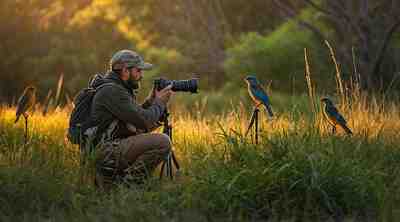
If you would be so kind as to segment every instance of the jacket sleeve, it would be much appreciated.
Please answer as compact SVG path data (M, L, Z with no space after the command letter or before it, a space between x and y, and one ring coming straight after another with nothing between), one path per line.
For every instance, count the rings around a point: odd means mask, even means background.
M105 108L110 112L118 119L124 122L129 123L140 129L144 129L149 132L157 123L163 113L164 113L166 105L162 101L158 99L154 99L151 105L145 109L135 101L133 97L127 90L122 87L116 86L109 86L102 88L98 93L103 99Z
M154 98L154 85L153 88L149 93L149 94L145 99L141 106L145 109L146 109L152 105L154 101L153 102Z
M146 109L150 107L153 103L154 102L154 98L148 97L144 100L144 101L141 106L142 106L142 108Z

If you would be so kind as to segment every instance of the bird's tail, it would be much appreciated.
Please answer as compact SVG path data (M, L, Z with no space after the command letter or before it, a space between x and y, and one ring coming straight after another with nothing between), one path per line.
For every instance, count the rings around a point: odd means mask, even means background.
M342 127L348 135L352 135L353 134L351 130L349 130L351 129L346 126L348 125L341 125Z
M270 105L268 104L264 104L269 115L270 118L271 116L271 119L274 115L272 111L272 109Z

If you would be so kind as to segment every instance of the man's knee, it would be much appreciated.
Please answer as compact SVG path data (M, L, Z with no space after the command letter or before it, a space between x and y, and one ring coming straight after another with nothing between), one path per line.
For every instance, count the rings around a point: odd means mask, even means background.
M157 135L156 138L158 142L160 149L165 150L167 152L171 149L172 145L170 138L167 135L163 134L154 134Z

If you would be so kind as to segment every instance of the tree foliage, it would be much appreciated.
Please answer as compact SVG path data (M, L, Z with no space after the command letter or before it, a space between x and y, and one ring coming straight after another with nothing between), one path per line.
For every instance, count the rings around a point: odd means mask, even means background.
M301 92L307 87L304 81L304 48L309 49L310 55L310 60L312 64L313 80L318 82L318 86L326 86L327 89L332 88L328 84L333 76L328 60L327 50L323 45L319 43L318 39L307 30L302 29L296 26L295 22L291 21L281 25L278 29L267 35L261 35L253 32L242 36L235 46L227 50L227 58L225 61L224 66L227 73L239 73L240 77L236 81L242 81L245 76L250 74L255 75L264 83L270 82L273 89L292 92ZM311 10L306 10L300 16L309 21L313 20Z
M390 30L390 23L399 16L380 16L398 7L387 7L382 4L390 2L395 6L399 2L387 0L370 1L367 15L370 16L366 27L357 5L345 4L345 10L339 8L341 0L336 5L323 1L311 6L309 1L299 1L285 0L279 1L281 5L290 5L293 14L288 16L274 4L275 0L255 0L251 1L233 0L133 0L129 1L117 0L32 0L28 1L2 0L0 4L0 59L0 101L9 101L21 92L27 84L36 84L39 89L39 97L43 98L51 88L55 87L59 74L64 73L66 91L71 95L86 84L90 76L108 69L108 60L115 51L125 48L133 49L143 54L146 59L156 64L156 69L146 76L150 78L161 73L171 78L185 78L194 73L201 78L201 82L205 87L219 88L239 73L240 70L226 69L226 64L232 62L231 57L242 57L247 55L232 55L241 52L229 49L240 47L242 36L248 33L257 33L267 39L273 39L285 23L285 19L297 19L304 8L313 8L318 21L324 21L325 30L321 30L312 21L308 27L315 28L314 33L320 32L327 36L338 50L343 66L349 66L349 53L354 45L359 60L360 72L364 72L361 64L371 62L371 67L375 60L372 56L383 54L378 61L379 72L373 72L385 81L400 69L396 61L399 53L396 41L389 41L380 54L379 47L381 38L379 34L385 30ZM337 26L345 21L345 16L335 20L322 10L322 6L337 14L344 13L358 15L357 20L351 19L361 30L369 30L369 46L365 54L356 32L345 26ZM299 70L299 63L289 61L282 56L270 55L277 67L284 66ZM279 36L281 42L298 40L292 36L304 36L294 28L289 34ZM297 56L296 48L288 48L286 52L288 56ZM255 64L260 73L270 72L267 68ZM397 32L389 32L391 39L399 37ZM300 38L304 42L316 43L316 41ZM262 60L256 56L254 63ZM346 8L350 5L354 12ZM280 47L279 41L274 50ZM377 69L368 67L367 71ZM364 60L368 55L371 60ZM344 27L345 32L339 30Z
M354 75L360 75L360 79L363 89L369 89L376 87L377 83L390 82L396 70L389 64L397 61L392 61L388 55L394 54L391 42L396 31L400 29L400 2L395 0L381 0L377 1L361 0L348 1L336 0L326 0L322 1L306 0L301 0L306 6L315 10L315 11L332 31L328 33L320 29L313 24L300 19L297 20L299 24L309 29L322 40L329 40L335 42L343 65L351 68L353 64L358 68ZM286 13L288 19L292 19L296 12L296 7L289 2L282 2L278 0L273 0L274 3ZM356 61L354 61L354 51L356 55ZM387 66L383 66L385 62Z

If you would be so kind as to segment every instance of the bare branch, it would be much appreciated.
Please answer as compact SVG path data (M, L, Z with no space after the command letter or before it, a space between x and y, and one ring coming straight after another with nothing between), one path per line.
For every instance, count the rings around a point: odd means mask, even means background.
M400 1L398 0L392 0L391 5L391 16L395 17L399 18L398 17L400 13Z
M346 9L345 4L346 6L346 2L342 0L335 0L341 4L343 9Z
M335 12L331 11L328 9L324 8L321 6L315 3L314 1L310 0L303 0L304 2L309 4L311 6L318 11L319 11L325 14L333 16L338 16Z
M335 30L334 38L340 42L339 50L344 61L352 61L348 56L347 49L355 44L360 48L360 69L364 76L362 85L366 89L374 85L373 78L374 73L378 75L394 34L400 27L400 0L387 0L379 2L367 0L347 1L349 0L327 0L322 4L317 0L302 0L303 4L312 9L323 14L328 20L328 25ZM300 25L309 29L321 39L326 39L325 34L315 25L307 21L298 16L296 10L287 3L277 0L272 0L276 5L284 11L289 18L295 18Z
M216 5L216 10L217 14L220 16L221 24L222 29L223 27L224 32L231 34L231 28L228 23L226 17L224 10L223 10L221 1L217 0L219 1L213 1Z
M303 20L299 18L294 10L287 5L286 5L278 0L272 0L274 4L275 4L280 8L286 13L286 19L288 20L292 18L296 20L298 24L310 30L316 35L323 41L328 39L318 28L310 23Z
M329 1L327 2L331 4L331 7L334 7L339 14L338 19L344 19L345 25L350 25L350 26L355 33L356 33L358 38L361 40L364 38L363 33L358 24L356 23L358 19L354 19L352 13L347 10L349 9L346 9L345 4L343 1L339 0L335 1Z
M372 62L373 66L372 73L378 73L382 62L384 57L384 55L389 44L393 34L396 30L396 29L400 27L400 19L399 19L393 23L387 30L381 43L375 58L373 64Z
M367 17L368 16L369 0L362 0L361 3L359 14L363 17Z
M285 12L287 16L291 17L295 17L296 15L296 14L292 8L291 8L287 5L283 3L282 3L278 0L272 0L274 4L278 6L280 8Z
M336 12L326 8L324 8L313 1L311 0L302 0L304 3L309 5L316 10L325 14L325 16L329 17L331 21L337 25L337 27L341 27L345 25L347 22L343 22L343 19L340 18L343 17L340 13L336 13Z

